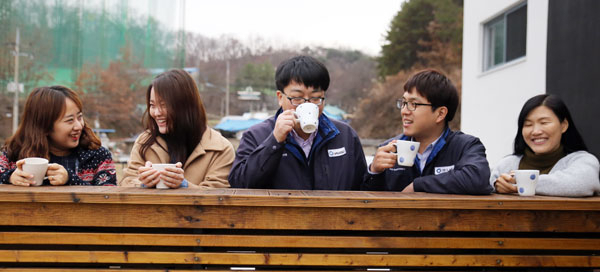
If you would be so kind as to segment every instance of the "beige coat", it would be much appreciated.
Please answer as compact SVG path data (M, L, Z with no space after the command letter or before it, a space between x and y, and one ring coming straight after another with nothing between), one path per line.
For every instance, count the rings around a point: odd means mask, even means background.
M184 177L188 182L190 188L219 188L230 187L228 180L228 176L235 154L232 144L218 132L214 129L208 128L203 135L200 143L193 151L183 167L184 171ZM149 136L148 132L143 132L136 140L131 152L131 157L124 172L124 178L118 182L118 186L133 187L140 187L141 183L138 179L138 168L144 166L145 162L142 158L139 153L142 141ZM155 142L146 152L146 160L155 163L169 163L169 154ZM166 143L163 138L157 137L157 141L166 148Z

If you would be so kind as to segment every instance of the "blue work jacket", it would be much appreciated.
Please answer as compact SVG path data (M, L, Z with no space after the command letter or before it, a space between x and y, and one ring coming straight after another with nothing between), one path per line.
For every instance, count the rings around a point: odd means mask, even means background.
M435 193L460 194L470 194L475 195L490 194L493 190L489 182L490 170L485 152L485 148L478 138L446 128L427 159L425 166L422 172L419 167L420 160L415 157L415 163L412 167L400 166L396 163L394 167L390 168L379 174L366 174L363 190L401 191L412 182L415 191ZM411 140L406 136L401 134L386 141L381 145L385 145L394 140Z
M281 108L275 116L253 126L243 134L229 177L229 181L232 187L237 188L291 189L314 190L359 190L366 171L366 163L364 153L359 138L354 130L345 123L327 118L323 113L319 118L318 132L314 139L308 158L290 133L284 142L278 143L273 135L276 118L282 112Z

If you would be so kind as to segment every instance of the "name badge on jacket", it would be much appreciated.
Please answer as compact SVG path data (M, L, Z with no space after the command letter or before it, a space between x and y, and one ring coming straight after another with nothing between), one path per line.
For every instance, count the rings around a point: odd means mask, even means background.
M329 149L328 152L329 157L337 157L345 155L346 153L345 147L340 147L342 148L333 149Z
M454 169L454 165L450 165L452 166L435 167L434 171L435 175L437 175L445 173L450 171Z

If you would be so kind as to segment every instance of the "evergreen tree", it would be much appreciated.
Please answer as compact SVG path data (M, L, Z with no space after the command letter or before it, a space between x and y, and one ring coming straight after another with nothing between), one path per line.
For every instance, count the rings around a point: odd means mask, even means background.
M432 34L429 28L433 24L443 25L444 27L436 30L436 36L444 42L449 42L458 44L462 43L462 0L410 0L403 3L401 9L393 19L386 36L386 44L382 46L381 57L377 58L379 76L382 77L395 74L402 70L406 70L418 63L422 61L418 53L428 52L432 50L430 43L433 39Z

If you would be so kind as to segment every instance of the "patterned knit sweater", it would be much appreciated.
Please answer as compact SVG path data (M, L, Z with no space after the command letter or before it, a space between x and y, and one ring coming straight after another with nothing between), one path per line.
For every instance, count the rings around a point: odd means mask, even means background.
M111 154L106 148L102 147L96 150L92 150L78 147L70 155L62 157L51 155L49 163L57 163L65 167L69 175L69 179L65 185L77 185L116 186L117 180L115 166L113 162ZM10 184L10 177L16 168L16 162L9 160L5 152L0 155L0 183L5 184ZM49 185L48 181L44 179L44 185Z

